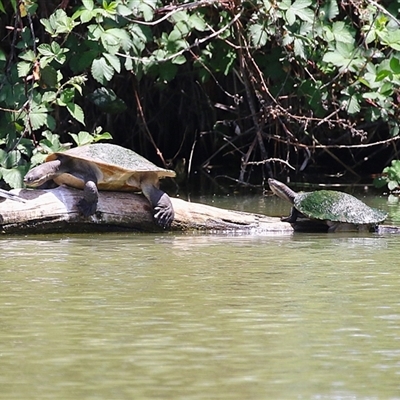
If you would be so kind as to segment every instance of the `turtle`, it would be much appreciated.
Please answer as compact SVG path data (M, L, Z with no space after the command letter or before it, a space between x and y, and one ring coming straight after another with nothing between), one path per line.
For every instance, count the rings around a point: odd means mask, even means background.
M370 229L374 229L378 224L386 219L387 213L370 207L352 195L343 192L330 190L319 190L311 192L303 192L297 193L281 182L274 179L270 178L268 182L272 192L281 198L291 203L293 207L290 215L281 219L283 221L295 223L298 217L304 216L312 220L317 220L322 221L329 227L328 231L361 229L365 228Z
M174 216L174 210L169 196L158 188L159 179L165 177L175 177L175 171L161 168L135 152L126 148L111 143L96 143L70 149L63 152L56 152L47 156L44 163L31 169L24 178L25 185L29 187L39 187L46 183L53 182L57 185L65 185L83 190L83 197L77 204L78 208L83 215L87 217L94 214L97 210L98 196L98 190L142 192L153 207L154 221L163 228L168 228L172 223Z

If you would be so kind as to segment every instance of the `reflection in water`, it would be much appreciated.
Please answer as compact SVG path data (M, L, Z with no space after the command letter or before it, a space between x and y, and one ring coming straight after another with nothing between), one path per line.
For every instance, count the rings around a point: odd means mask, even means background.
M400 398L400 315L398 257L400 237L342 233L319 235L254 236L104 234L93 236L60 236L13 238L4 237L0 242L1 257L0 324L0 399L267 399L303 398L308 399L351 399Z

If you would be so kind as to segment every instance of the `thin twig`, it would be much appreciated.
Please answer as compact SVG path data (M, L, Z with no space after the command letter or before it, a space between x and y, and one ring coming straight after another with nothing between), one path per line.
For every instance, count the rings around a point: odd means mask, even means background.
M205 6L212 5L219 2L219 0L201 0L199 1L181 5L173 6L168 6L160 8L155 10L155 14L156 13L160 14L166 11L170 11L166 15L154 21L149 22L147 21L135 20L125 17L126 20L133 23L141 25L154 26L169 18L178 12L185 10L191 10Z
M400 21L396 18L388 11L382 6L376 2L372 0L365 0L369 3L374 6L381 12L397 23L400 27Z
M295 170L296 170L295 167L294 167L288 162L279 158L270 158L260 161L250 161L246 163L249 165L258 165L265 164L271 162L277 162L282 163L288 166L290 169Z
M197 47L201 44L206 42L219 35L229 28L239 19L242 14L242 9L229 23L217 31L214 32L208 36L204 38L200 39L196 39L194 43L183 49L161 60L156 60L160 64L169 61L183 54L193 48ZM119 56L137 61L146 61L149 59L146 57L136 57L121 53L117 52L115 54Z
M157 154L160 158L164 166L166 166L166 163L162 153L156 144L152 135L147 125L143 110L138 92L135 86L134 87L134 93L137 105L138 110L143 124L144 129L151 143L155 149Z
M285 139L280 137L276 135L272 135L266 134L267 137L273 140L278 141L284 143L288 143L293 146L299 148L306 148L323 149L327 148L338 149L350 149L365 148L377 146L382 145L386 145L393 142L400 140L400 136L396 136L391 138L375 142L365 144L351 145L334 145L322 144L318 142L318 144L309 145L296 142Z

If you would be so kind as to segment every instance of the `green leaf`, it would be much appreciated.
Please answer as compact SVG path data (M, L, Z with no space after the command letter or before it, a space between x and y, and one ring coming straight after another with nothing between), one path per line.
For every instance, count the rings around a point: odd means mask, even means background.
M389 77L391 80L393 76L392 71L384 69L381 70L379 70L379 71L376 75L376 81L379 82L380 82Z
M322 17L322 13L326 20L332 20L339 14L339 10L338 5L336 0L332 0L328 1L324 1L321 5L322 5L321 11L321 15Z
M37 152L31 157L30 162L30 166L31 168L35 166L43 163L47 157L47 154L44 154L40 152Z
M153 7L145 3L142 3L139 8L143 15L144 20L147 22L152 21L153 19L154 14L154 10Z
M301 20L312 23L315 17L314 15L314 11L308 7L312 4L312 0L297 0L292 4L290 6L290 1L286 0L281 2L279 6L282 10L286 10L285 15L289 25L293 25L296 21L296 18L299 18Z
M87 10L92 11L94 8L94 4L93 0L82 0L82 4L85 8Z
M358 98L359 96L355 93L347 95L341 100L342 104L349 114L352 115L357 114L360 110L361 109L360 104Z
M45 103L51 103L55 101L57 97L56 93L57 92L48 90L43 94L42 98L42 102Z
M107 30L109 31L104 31L101 35L100 39L103 46L108 53L113 54L114 54L119 50L120 46L120 42L119 38L112 33L111 30Z
M58 99L57 100L57 104L60 106L67 106L68 103L72 103L73 102L75 97L75 93L74 89L70 87L67 87L62 90Z
M51 66L49 65L44 68L40 68L40 76L41 82L45 84L47 88L48 87L55 88L58 82L57 75L57 71Z
M390 180L388 183L388 188L391 192L392 191L398 188L399 186L399 182L396 180Z
M145 47L146 43L150 42L152 39L152 33L149 27L140 25L139 24L129 25L129 31L132 35L132 39L129 39L130 45L134 50L134 55L140 56Z
M386 31L385 33L377 32L382 41L382 43L387 45L395 50L400 51L400 30L396 29L395 31Z
M51 35L51 36L55 36L55 27L52 26L51 22L47 19L41 19L40 21L43 26L45 27L45 31Z
M14 150L8 151L8 152L1 149L0 152L0 165L5 168L8 169L12 168L18 164L21 158L21 153L18 151Z
M27 166L19 166L11 169L8 169L0 168L2 176L2 177L7 184L12 188L20 188L24 187L23 179L26 174L27 170Z
M57 134L55 134L48 130L45 130L42 134L43 139L39 141L42 148L43 147L47 153L51 153L59 151L63 151L67 145L64 145L60 143L60 136Z
M396 122L392 122L394 123L389 123L389 128L390 136L393 137L398 136L400 131L400 127L398 123ZM400 179L399 180L400 182Z
M74 73L78 73L84 71L92 65L94 58L95 60L98 56L98 51L96 50L91 50L80 53L79 54L79 55L73 57L70 62L70 66Z
M115 37L118 42L118 46L126 51L128 51L132 46L132 40L127 30L118 28L111 28L106 31L107 35L111 35Z
M198 31L202 32L206 30L207 30L207 25L203 17L202 17L198 14L192 14L189 18L188 22L189 26L193 28Z
M25 61L32 62L34 62L36 59L36 57L35 53L31 50L27 50L19 55L19 58Z
M323 57L323 61L334 65L342 71L348 69L353 72L354 72L364 64L364 59L357 57L357 52L353 45L354 44L350 44L339 42L337 42L335 50L327 52Z
M94 141L94 137L88 132L84 131L80 131L78 134L70 133L69 132L70 135L78 146L81 146L93 143Z
M46 107L42 105L37 105L33 107L32 108L27 116L28 121L26 122L31 126L33 130L36 130L40 128L45 125L47 125L48 111Z
M304 9L308 7L312 4L312 0L297 0L292 4L291 8L292 8L298 11Z
M342 21L337 21L339 22L334 22L332 26L332 30L335 40L339 42L348 43L353 43L354 39L346 24Z
M88 32L88 36L89 40L93 41L97 41L100 40L101 36L104 32L104 30L101 25L97 24L92 24L87 27Z
M109 113L119 113L125 111L127 108L126 104L118 97L112 89L104 88L106 87L102 87L97 89L91 94L87 96L89 100L93 102L96 106L100 108L101 111Z
M73 103L68 103L67 106L67 108L70 114L79 122L84 125L85 125L84 117L84 113L82 108L77 104Z
M236 59L236 52L230 47L226 44L220 41L216 41L208 45L206 49L209 53L208 57L210 58L208 62L214 70L218 72L222 72L225 76L229 74Z
M107 13L113 15L111 14L115 14L117 9L117 1L112 1L108 2L105 0L103 0L102 6L105 11L107 11Z
M7 152L5 150L1 149L0 150L0 166L4 166L6 165L7 157Z
M112 136L107 132L100 133L102 129L101 126L97 127L94 133L90 133L86 131L80 131L78 134L70 133L69 134L73 139L78 146L80 146L90 144L94 142L98 142L102 140L108 140L112 139Z
M92 64L91 71L93 78L100 83L104 85L107 82L111 80L114 74L114 70L108 63L104 57L102 57L99 59L94 60Z
M174 28L169 34L168 37L168 41L170 42L174 42L182 38L182 34L179 30Z
M119 4L117 8L117 13L122 16L124 17L131 16L132 14L132 10L130 8L123 4Z
M286 16L287 21L289 25L293 25L296 21L296 14L293 9L291 9L291 8L287 10L285 14Z
M107 59L108 63L112 66L117 73L120 73L121 69L121 65L120 61L118 57L114 55L106 53L103 53L103 56Z
M69 51L69 49L65 48L61 48L59 44L57 42L53 41L50 45L46 44L42 44L38 46L38 52L43 56L41 59L41 66L45 66L52 61L55 60L60 64L64 63L66 59L65 53Z
M68 17L65 11L61 9L57 9L54 13L50 15L49 19L41 19L40 22L44 25L47 32L51 34L51 36L55 37L59 34L66 33L70 33L77 24L72 18Z
M400 60L398 58L394 57L393 56L390 60L390 67L394 74L400 74Z
M87 10L83 10L80 15L80 19L83 24L90 22L92 19L92 18L96 16L96 12L91 11Z
M159 74L161 79L166 81L168 82L175 78L178 68L173 64L171 62L167 62L163 64L162 64L160 69L159 70Z
M185 64L187 60L186 61L186 57L184 55L180 55L172 59L172 63L177 65L181 65Z
M108 132L103 132L105 133L99 134L94 135L94 142L98 142L102 140L109 140L113 139L112 135Z
M45 56L53 56L54 54L54 53L50 45L43 43L45 44L40 44L37 49L39 53Z
M381 188L387 185L387 181L388 180L383 177L376 177L378 178L374 178L373 183L376 188Z
M294 41L294 51L295 55L300 57L304 59L307 59L304 46L304 41L298 38L295 38Z
M24 61L17 63L18 78L19 77L26 77L30 73L32 66L32 64Z
M315 16L313 10L309 9L308 7L312 4L312 0L297 0L292 4L292 8L297 16L299 18L304 21L312 23L314 20Z
M257 23L250 26L249 31L252 44L256 47L261 47L265 46L268 40L268 34L264 25L265 24L259 24Z
M171 15L171 19L176 23L181 22L179 21L188 22L190 18L190 16L187 11L182 10L176 12Z

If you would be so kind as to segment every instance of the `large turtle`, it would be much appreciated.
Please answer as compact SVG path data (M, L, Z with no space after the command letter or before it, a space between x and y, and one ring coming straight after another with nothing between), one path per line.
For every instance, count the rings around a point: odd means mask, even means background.
M293 206L290 216L281 219L283 221L295 223L298 217L304 216L313 220L317 220L324 221L329 227L329 231L334 231L341 228L348 229L373 228L379 223L385 220L387 216L386 213L368 206L364 203L353 196L343 192L327 190L320 190L312 192L305 192L297 193L281 182L273 179L267 179L272 192L281 198L290 202Z
M112 144L91 144L51 154L46 158L45 163L34 168L27 173L24 179L25 184L30 187L38 187L51 180L58 185L64 184L79 189L83 189L83 197L78 203L78 208L85 217L96 213L98 198L98 190L123 191L141 191L149 201L154 211L154 218L157 224L164 228L169 227L174 217L174 210L169 196L158 188L159 179L165 177L174 177L176 172L158 167L143 157L128 149Z

